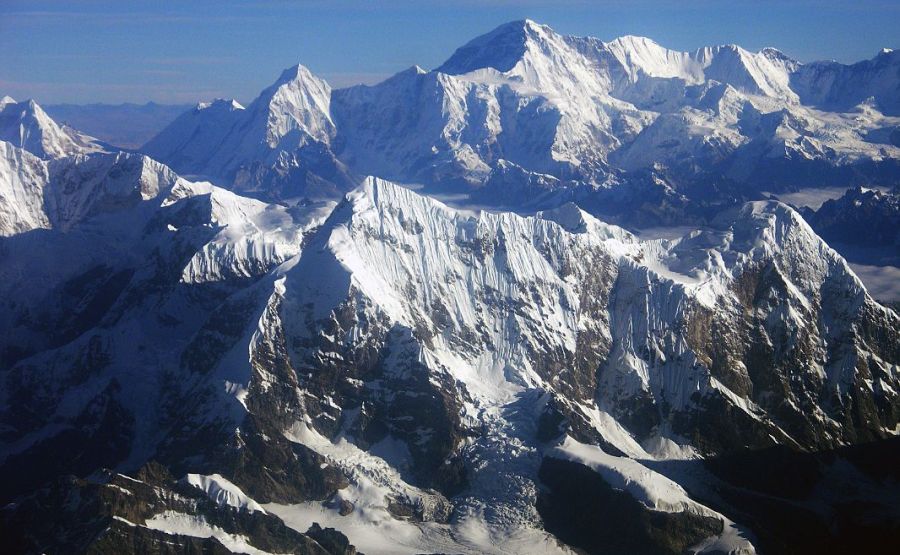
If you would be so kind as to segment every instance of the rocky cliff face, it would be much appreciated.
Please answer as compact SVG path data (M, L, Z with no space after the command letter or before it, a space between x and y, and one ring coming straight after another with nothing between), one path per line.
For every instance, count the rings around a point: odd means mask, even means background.
M857 189L803 218L785 203L746 200L812 182L897 181L896 57L888 51L863 65L801 64L770 48L754 54L732 45L676 53L638 36L611 41L563 36L531 21L509 23L461 48L436 71L411 68L376 86L335 91L301 65L288 70L246 108L231 100L200 104L145 146L147 154L102 152L103 146L54 123L33 103L0 102L0 475L0 526L15 549L27 552L134 552L367 553L776 552L828 551L896 542L896 437L900 429L900 315L873 300L844 259L816 234L876 232L873 241L892 246L893 196ZM454 209L422 193L463 189L472 201L514 212ZM690 232L640 236L611 224L693 224ZM403 187L368 173L415 184Z
M84 480L71 477L57 480L21 499L15 507L4 507L4 519L0 520L7 546L16 552L157 553L264 553L268 552L325 555L354 555L357 551L335 530L313 526L304 534L295 531L257 505L250 508L212 498L188 480L176 481L160 465L150 464L140 469L133 477L100 470Z
M131 472L153 459L177 476L196 474L203 491L271 512L304 534L313 521L341 530L368 551L564 549L546 532L579 546L578 533L558 528L542 511L571 497L566 484L546 475L563 461L586 468L599 487L640 516L643 540L665 552L696 544L751 549L737 518L706 498L693 498L691 479L653 463L777 446L815 450L891 437L900 419L900 324L896 313L874 302L847 266L792 209L774 202L749 203L720 217L713 228L674 240L643 241L570 205L531 217L458 211L386 181L371 178L334 208L269 206L214 187L175 179L149 187L144 171L130 173L134 200L106 204L61 228L17 234L2 242L7 328L17 331L5 343L2 471L23 477L5 486L4 499L13 499L64 472L84 476L103 466ZM149 517L172 534L191 511ZM373 537L370 531L385 526L397 532L390 541ZM143 541L157 541L145 522L136 522ZM247 535L250 546L268 551L264 536ZM21 253L44 248L54 264ZM90 190L115 191L108 176ZM659 534L677 522L678 538ZM542 481L557 495L541 500ZM232 536L241 531L215 524Z
M827 201L817 210L806 209L803 213L811 225L825 240L866 247L877 247L900 248L900 195L896 192L887 192L876 190L869 190L859 187L849 190L840 198Z

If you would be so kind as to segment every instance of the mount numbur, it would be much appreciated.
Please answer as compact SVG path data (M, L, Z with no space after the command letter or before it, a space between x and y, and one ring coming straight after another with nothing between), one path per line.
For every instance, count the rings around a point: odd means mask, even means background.
M302 66L290 69L245 108L233 100L199 104L136 152L124 152L52 121L35 102L0 101L0 472L0 529L15 552L394 553L754 553L843 552L896 546L900 467L900 315L875 301L848 265L793 208L760 194L804 186L900 183L900 56L888 50L860 64L799 63L770 48L754 54L733 45L676 53L643 38L577 39L528 21L507 24L461 48L434 72L413 67L377 85L334 90ZM610 222L704 223L675 239L643 239ZM491 210L449 206L434 196L460 193ZM832 204L818 215L824 229L846 227ZM882 213L897 205L874 193L862 199Z

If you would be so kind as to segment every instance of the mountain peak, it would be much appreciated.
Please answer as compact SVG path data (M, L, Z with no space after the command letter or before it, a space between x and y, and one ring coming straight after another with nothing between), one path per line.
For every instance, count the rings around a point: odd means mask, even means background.
M331 88L327 82L313 74L310 70L300 63L285 70L274 84L262 92L251 106L251 113L263 109L267 114L258 121L266 130L266 142L273 148L283 136L294 130L299 130L319 141L326 142L334 132L334 126L330 117L330 104Z
M793 60L779 49L772 47L765 47L758 52L770 58L780 59Z
M331 91L330 85L323 79L315 75L305 66L300 63L284 70L276 81L269 87L263 91L254 103L264 99L268 104L277 99L288 100L292 98L303 97L309 100L313 98L322 103L328 104Z
M217 98L211 102L201 102L196 105L196 110L216 109L230 111L241 110L245 109L242 105L234 99Z
M305 66L301 64L297 64L284 70L281 74L275 84L278 85L290 83L296 81L308 80L309 79L322 80L317 77Z
M35 100L31 99L20 102L7 102L7 96L0 103L0 140L9 142L41 158L48 159L65 157L73 154L103 151L105 147L93 139L65 125L60 125L49 116Z
M629 34L618 37L612 40L608 45L619 44L623 46L636 47L645 47L650 46L662 48L657 42L647 37Z
M525 54L527 42L531 40L540 40L540 36L545 33L553 33L550 28L528 19L524 19L503 24L488 33L478 37L456 50L452 56L436 70L443 73L454 74L466 73L479 69L492 68L502 72L508 71L514 67Z

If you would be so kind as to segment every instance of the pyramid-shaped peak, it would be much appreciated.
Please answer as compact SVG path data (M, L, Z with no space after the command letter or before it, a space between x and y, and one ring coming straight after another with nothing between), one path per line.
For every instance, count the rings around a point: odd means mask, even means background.
M326 81L316 76L306 67L300 63L283 71L278 80L271 86L264 90L248 109L256 129L264 129L265 141L272 149L286 135L296 130L319 141L326 142L333 135L335 130L330 114L331 88Z
M491 68L504 72L513 68L524 56L529 41L540 41L544 35L553 33L552 29L528 19L524 19L503 24L491 31L474 39L457 50L437 71L450 74L458 74L467 73L478 69Z
M32 118L36 125L50 129L56 129L61 126L48 115L38 103L33 99L28 99L14 104L21 112L22 117Z
M297 64L286 69L282 72L275 85L281 85L299 81L303 82L312 80L318 83L324 83L324 80L318 77L314 74L305 66L301 64Z

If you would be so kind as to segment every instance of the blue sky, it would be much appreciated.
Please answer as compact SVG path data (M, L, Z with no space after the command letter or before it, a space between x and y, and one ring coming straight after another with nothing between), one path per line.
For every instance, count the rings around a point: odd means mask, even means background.
M590 35L606 40L625 34L648 36L668 47L689 51L704 45L736 43L752 50L771 45L802 61L829 59L851 62L872 57L882 47L900 48L900 3L896 0L819 1L724 1L614 0L610 1L466 0L402 0L385 2L356 0L166 1L116 0L0 0L0 93L41 102L191 102L217 97L235 97L246 103L277 77L282 69L300 62L338 88L359 82L373 83L414 64L429 68L437 66L460 45L506 21L529 17L565 34Z

